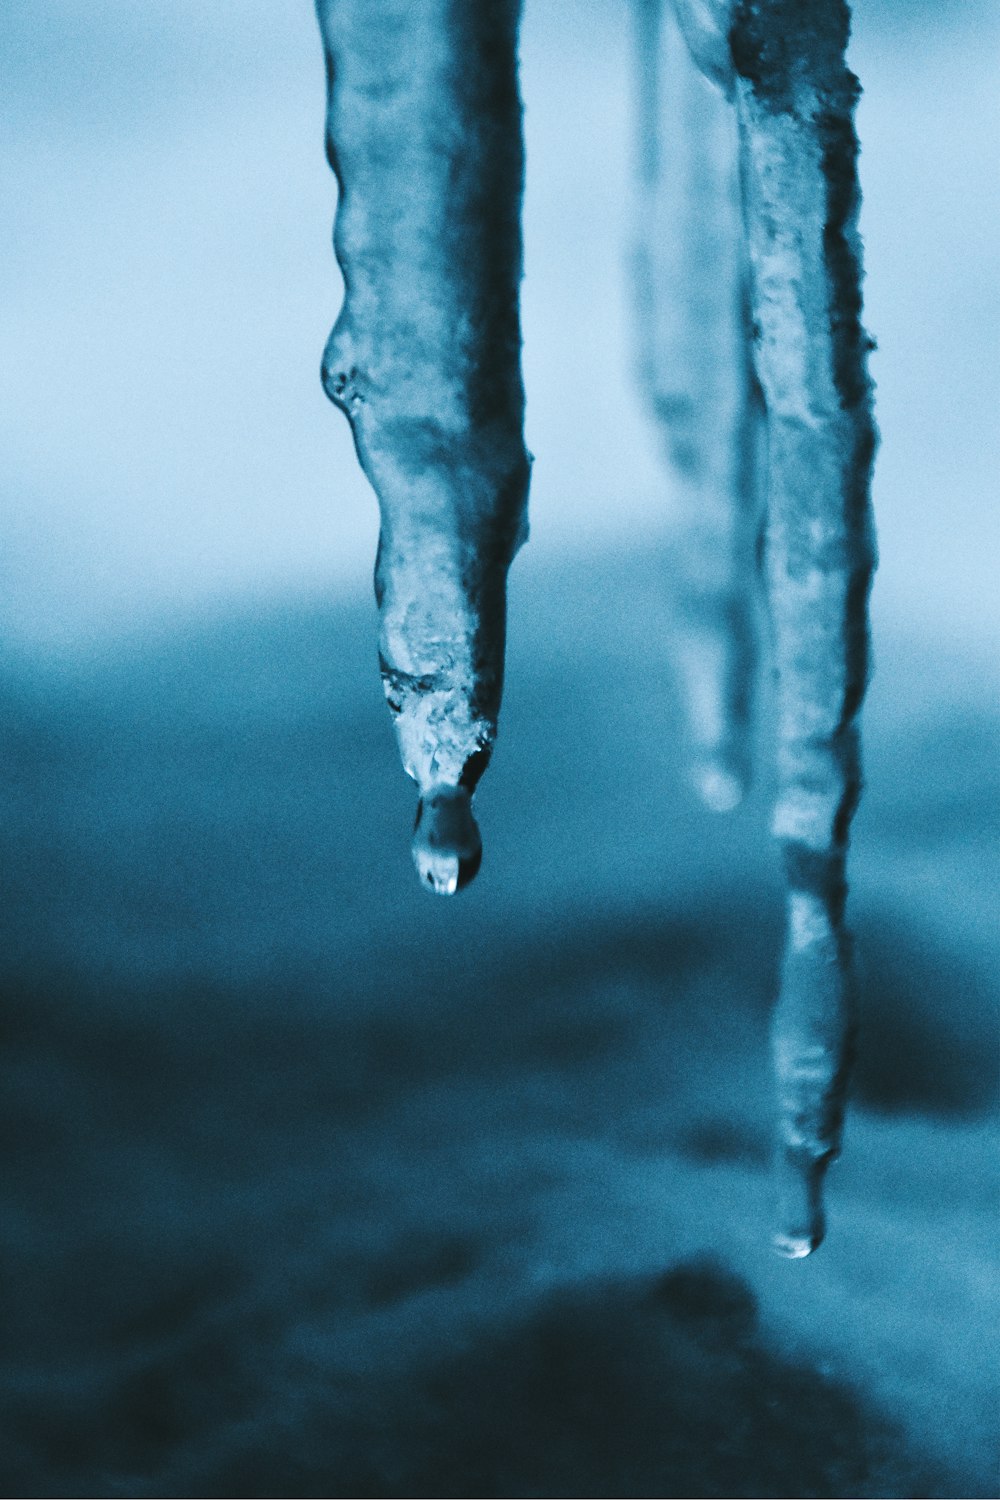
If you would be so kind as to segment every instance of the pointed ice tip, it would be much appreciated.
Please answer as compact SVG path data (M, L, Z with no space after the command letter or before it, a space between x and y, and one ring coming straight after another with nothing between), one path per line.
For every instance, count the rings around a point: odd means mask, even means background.
M814 1237L789 1235L782 1233L774 1235L773 1244L777 1253L788 1259L798 1259L805 1258L816 1250L821 1242L819 1238Z
M824 1238L825 1226L822 1186L829 1159L790 1151L778 1162L778 1229L773 1238L774 1250L788 1259L802 1259L816 1251Z
M426 794L418 805L412 849L413 860L423 888L440 895L451 895L470 883L479 869L482 853L480 833L472 812L470 792L462 787L439 787Z
M741 804L746 789L744 779L732 769L718 762L711 761L702 764L696 769L694 779L697 792L703 803L712 811L718 813L729 813Z

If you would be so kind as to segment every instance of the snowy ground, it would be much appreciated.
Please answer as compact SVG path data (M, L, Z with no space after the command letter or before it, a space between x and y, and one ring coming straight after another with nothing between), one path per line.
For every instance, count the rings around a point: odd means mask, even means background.
M768 1250L766 1018L780 942L780 903L761 796L728 821L700 812L682 785L655 560L640 557L552 574L518 562L510 676L501 748L480 795L487 856L479 881L454 903L424 896L408 869L409 788L399 771L371 660L371 606L288 609L194 623L45 677L8 672L3 688L11 756L5 779L2 1091L6 1156L1 1217L4 1493L43 1495L990 1495L996 1490L996 1134L990 1113L996 1058L995 804L985 784L998 724L969 665L884 642L869 717L869 796L858 830L854 908L864 970L864 1049L843 1161L832 1176L830 1240L808 1263L784 1263Z

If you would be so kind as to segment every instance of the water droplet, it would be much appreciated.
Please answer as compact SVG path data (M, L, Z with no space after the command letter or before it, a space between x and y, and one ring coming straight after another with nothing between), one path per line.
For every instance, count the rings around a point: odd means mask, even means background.
M822 1190L823 1180L829 1161L828 1156L817 1157L800 1151L788 1150L779 1157L777 1172L778 1194L778 1228L773 1240L775 1251L790 1259L804 1258L816 1250L824 1239L825 1223Z
M809 1255L817 1248L820 1241L810 1237L796 1236L790 1236L783 1233L779 1233L774 1236L773 1244L776 1251L783 1256L790 1259L804 1258Z
M733 811L743 800L745 789L743 779L731 769L717 762L708 762L696 768L694 775L696 789L702 801L712 812L725 813Z
M412 847L412 855L422 886L435 894L451 895L470 883L479 869L482 855L481 837L472 810L470 793L465 787L438 787L426 794L419 802Z

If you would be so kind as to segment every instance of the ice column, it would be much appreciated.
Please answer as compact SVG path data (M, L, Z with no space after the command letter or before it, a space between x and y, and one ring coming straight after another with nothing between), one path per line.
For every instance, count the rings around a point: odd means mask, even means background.
M739 0L733 15L731 42L743 168L745 217L751 265L756 367L767 407L769 446L766 585L773 630L778 702L778 793L772 828L782 848L788 888L787 936L772 1037L779 1094L779 1249L791 1256L807 1255L823 1237L822 1178L839 1145L854 1022L851 946L844 922L848 829L860 793L858 715L868 671L867 598L876 555L869 492L875 437L867 359L869 344L861 323L861 278L854 114L859 85L844 63L850 20L846 0Z
M507 569L525 534L529 460L524 448L519 313L523 152L516 55L520 0L317 0L328 73L327 151L340 188L334 242L346 289L343 307L324 354L323 379L328 394L349 416L360 462L378 497L382 524L374 585L380 613L380 669L404 764L420 795L413 853L422 882L435 892L452 893L475 874L482 852L470 800L494 743L502 689Z
M752 695L756 663L758 489L756 481L760 447L760 401L750 361L747 265L740 201L737 121L727 93L732 85L725 7L673 6L669 0L636 0L639 85L639 197L635 281L641 384L664 437L676 509L670 547L671 645L687 715L696 787L706 804L722 812L738 804L749 781Z

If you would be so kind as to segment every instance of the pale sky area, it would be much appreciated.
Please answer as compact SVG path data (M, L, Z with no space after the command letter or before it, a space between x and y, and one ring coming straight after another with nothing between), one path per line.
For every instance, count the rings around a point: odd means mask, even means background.
M138 7L129 0L8 0L0 33L7 124L0 149L4 294L0 328L0 439L5 457L0 628L16 649L67 647L135 629L148 619L243 597L367 588L377 533L375 502L357 468L345 422L324 400L316 371L341 295L329 241L335 189L322 152L324 68L308 0L150 0ZM866 90L859 117L868 273L866 319L880 346L873 362L883 443L875 479L882 562L875 597L876 619L986 647L997 631L995 474L997 470L1000 176L995 145L1000 13L986 0L935 6L858 2L852 59ZM540 566L566 549L630 548L659 534L669 518L670 494L656 439L634 389L626 273L630 226L630 32L623 6L604 0L527 0L522 45L528 157L524 323L529 445L536 456L532 496L533 551Z

